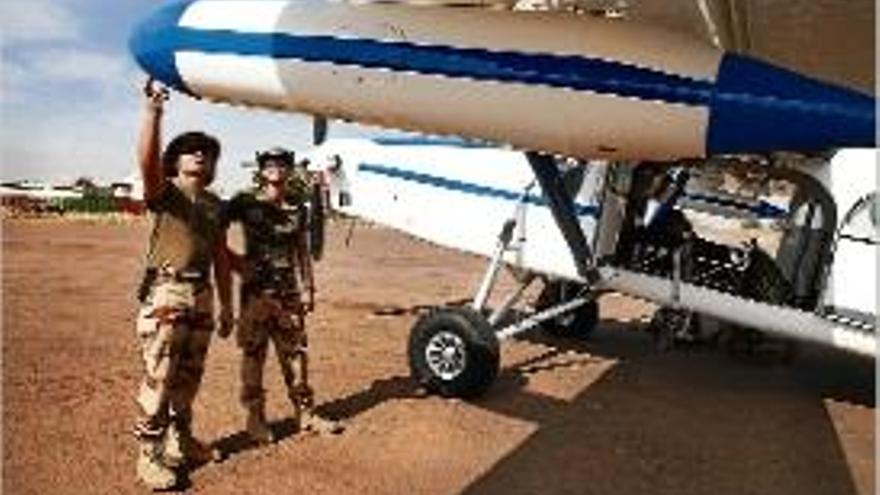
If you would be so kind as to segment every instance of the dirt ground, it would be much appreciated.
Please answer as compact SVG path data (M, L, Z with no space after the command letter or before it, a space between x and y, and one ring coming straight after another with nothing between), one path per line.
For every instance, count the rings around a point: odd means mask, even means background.
M374 227L356 227L350 246L346 247L347 222L331 227L326 258L320 263L318 308L310 323L313 377L322 413L344 419L348 428L340 437L293 436L277 366L268 362L269 415L282 441L262 449L242 449L243 414L237 402L239 355L232 341L214 340L196 410L196 433L233 452L227 460L202 467L191 475L190 492L217 494L274 493L331 494L713 494L872 494L875 490L875 379L873 363L809 349L791 366L740 361L704 348L657 354L641 326L651 307L616 295L601 299L603 322L589 343L554 340L535 332L503 347L501 377L485 398L471 402L423 396L408 379L406 343L415 308L468 297L480 277L484 262ZM2 384L3 438L2 493L7 494L117 494L146 492L134 482L134 443L130 433L139 368L133 332L134 292L147 233L145 222L115 223L15 220L2 225Z

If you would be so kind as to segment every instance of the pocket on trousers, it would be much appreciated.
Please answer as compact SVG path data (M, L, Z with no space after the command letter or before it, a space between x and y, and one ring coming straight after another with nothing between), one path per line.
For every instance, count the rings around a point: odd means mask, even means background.
M192 284L180 282L167 281L156 285L153 289L151 306L154 308L162 308L184 310L195 308L196 304L195 290Z
M142 305L139 310L136 320L136 335L139 341L151 340L154 339L158 332L158 326L159 320L151 315L153 310L151 306L147 305Z

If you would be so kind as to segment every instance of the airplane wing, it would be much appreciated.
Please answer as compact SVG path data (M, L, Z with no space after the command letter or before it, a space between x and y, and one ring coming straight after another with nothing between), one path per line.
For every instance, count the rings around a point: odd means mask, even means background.
M737 51L773 59L762 47L778 47L772 32L764 37L762 5L722 0L618 0L581 4L574 0L520 0L512 8L523 11L524 4L551 9L614 12L610 15L581 16L417 7L372 2L368 5L299 1L214 2L201 0L176 1L163 6L137 28L130 42L134 56L149 74L178 90L210 100L297 112L431 134L456 135L509 144L517 148L584 157L664 160L722 154L820 150L875 145L875 100L854 83L832 84L788 69L794 63L780 67ZM833 45L815 41L817 34L796 29L809 43L791 39L787 53L799 56L813 47ZM870 64L857 53L845 67L861 71ZM681 29L663 29L667 21L681 23ZM644 23L595 17L631 17ZM501 0L496 10L511 8Z
M870 0L520 0L519 5L528 4L545 10L574 9L597 13L610 10L626 18L709 39L721 49L750 54L780 66L869 93L874 93L876 49L874 41L876 17L874 1ZM508 0L473 0L472 5L515 7ZM441 4L446 0L434 0Z
M875 19L875 2L871 0L628 0L632 18L705 37L709 36L704 18L700 10L700 4L706 4L722 34L722 47L728 50L746 52L780 66L869 93L874 93L876 50L874 41ZM597 0L586 0L595 5L607 4L612 2Z

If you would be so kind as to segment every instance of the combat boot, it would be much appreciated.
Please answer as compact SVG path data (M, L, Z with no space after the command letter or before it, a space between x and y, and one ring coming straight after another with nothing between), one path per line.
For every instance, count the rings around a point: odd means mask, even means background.
M166 431L163 458L165 464L171 467L176 468L187 466L199 466L210 462L216 458L216 456L212 449L194 437L189 427L183 426L175 426L173 423Z
M246 423L246 431L252 441L256 444L263 445L271 443L275 441L274 435L266 423L264 411L260 408L254 407L248 409L248 413Z
M136 469L138 479L153 491L161 491L170 490L177 486L178 482L176 473L162 462L162 458L160 454L161 447L159 443L154 441L146 441L142 440L140 443L139 452Z

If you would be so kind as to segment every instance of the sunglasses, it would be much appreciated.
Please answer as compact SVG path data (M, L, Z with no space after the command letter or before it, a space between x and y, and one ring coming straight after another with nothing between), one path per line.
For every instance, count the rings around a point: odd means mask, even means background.
M210 148L210 147L200 143L187 143L180 146L179 151L180 154L194 154L200 152L204 155L212 155L215 153Z

